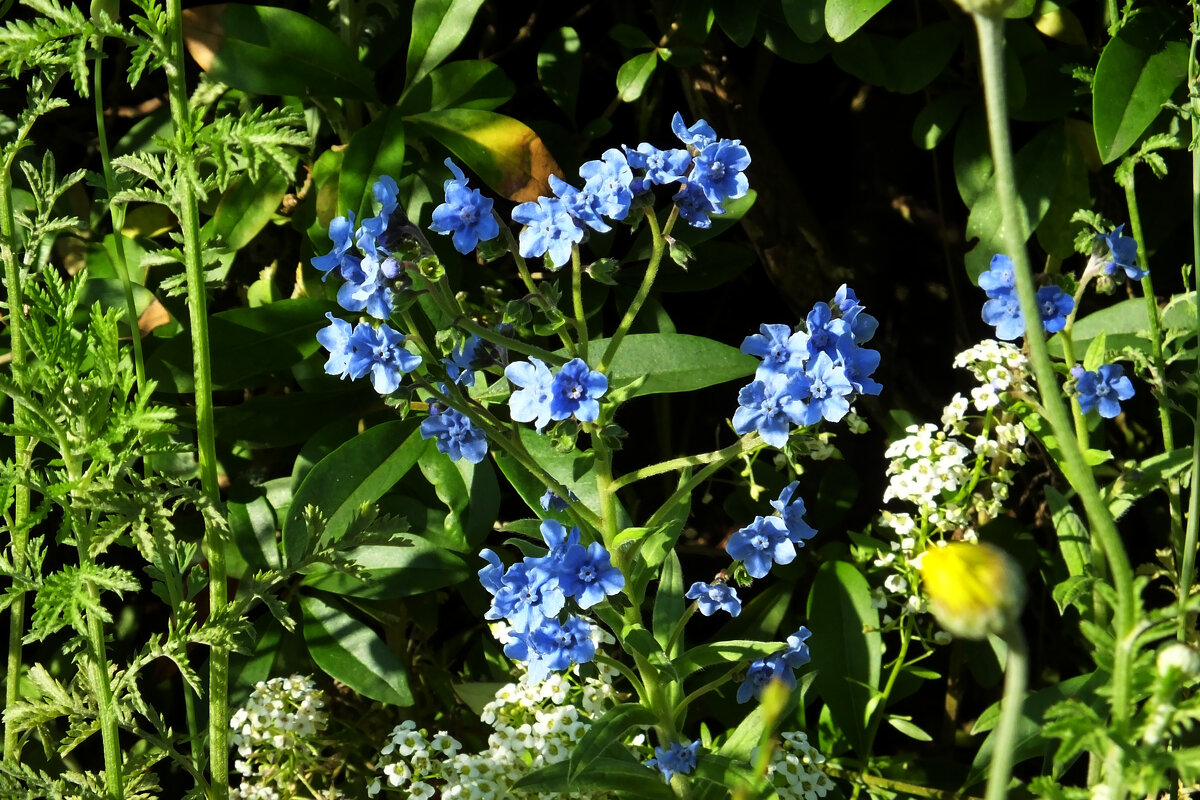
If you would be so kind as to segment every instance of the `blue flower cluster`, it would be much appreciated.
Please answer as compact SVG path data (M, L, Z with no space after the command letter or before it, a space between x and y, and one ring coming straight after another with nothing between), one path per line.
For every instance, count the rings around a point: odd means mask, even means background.
M444 183L444 201L433 212L430 230L440 234L451 234L453 246L462 255L475 249L480 241L489 241L499 235L499 222L493 214L493 200L485 197L477 190L469 189L464 173L448 157L444 163L451 171L454 177Z
M415 370L421 363L421 357L404 349L405 336L384 323L376 327L364 321L353 326L327 312L330 325L320 330L315 338L330 353L324 369L327 374L356 380L370 373L372 385L379 394L386 395L396 391L403 375Z
M799 482L793 482L784 488L777 500L770 502L780 516L756 517L754 521L731 536L726 546L727 553L735 560L743 562L749 575L756 579L766 577L774 563L787 564L795 559L798 547L803 547L806 542L818 533L802 519L806 511L803 499L793 496Z
M767 686L774 680L780 680L790 689L794 689L796 685L794 670L810 662L810 652L806 641L812 633L802 625L796 633L787 638L787 648L768 657L756 660L750 666L746 679L739 687L736 697L739 703L746 703L751 697L759 698Z
M696 767L700 741L695 741L686 745L677 742L671 743L668 748L656 747L654 751L656 756L643 762L645 766L657 768L663 775L664 780L669 783L674 774L690 774Z
M497 554L485 548L479 555L489 563L478 572L481 583L494 597L485 619L506 621L510 629L504 651L510 658L527 662L530 680L541 681L550 671L566 669L573 664L591 662L595 653L591 624L580 616L565 612L567 599L574 600L579 609L587 609L624 589L625 577L610 562L610 555L601 544L594 542L586 547L581 544L578 527L569 532L556 520L544 520L540 529L549 553L541 557L527 557L505 570Z
M1142 280L1149 272L1139 267L1137 263L1138 254L1136 239L1123 235L1124 223L1108 233L1101 233L1096 236L1096 240L1105 244L1109 250L1109 257L1104 260L1103 267L1105 274L1116 277L1118 269L1122 269L1127 277L1131 280Z
M555 374L545 363L535 357L526 362L515 362L505 367L505 377L520 389L511 394L509 401L511 419L520 422L534 422L539 432L552 421L564 420L573 416L579 421L592 422L599 417L599 398L607 391L608 381L604 374L591 369L581 358L572 359Z
M476 464L483 460L488 450L487 440L483 431L474 425L466 415L452 408L446 408L434 403L429 405L429 416L420 423L419 430L424 439L434 439L438 451L447 455L455 462L464 457L469 463Z
M345 281L337 293L338 304L349 311L366 313L379 320L388 320L393 308L394 293L393 284L400 276L402 268L392 252L388 231L392 216L398 207L398 186L392 178L383 175L373 186L373 194L381 209L377 216L364 219L356 229L353 210L344 217L338 217L330 223L329 236L335 245L329 253L312 259L311 264L323 273L323 281L336 268Z
M1025 334L1025 324L1016 291L1013 264L1008 256L997 254L992 258L988 270L980 275L979 284L989 299L985 302L981 314L984 322L995 327L997 338L1008 341L1016 340ZM1045 333L1053 333L1064 329L1068 315L1074 310L1074 299L1055 284L1040 288L1037 293L1037 304Z
M1120 402L1131 398L1135 393L1134 387L1120 365L1114 364L1100 365L1096 371L1087 371L1078 366L1073 369L1073 374L1076 378L1076 389L1081 410L1086 414L1096 408L1102 417L1108 419L1117 417L1121 412Z
M693 227L706 228L710 225L709 215L724 212L724 201L745 196L749 184L744 172L752 162L748 152L739 140L719 139L704 119L687 128L681 115L676 113L671 127L685 147L661 150L648 143L605 151L600 159L584 163L578 173L585 183L580 189L551 174L548 182L555 195L520 204L513 209L513 220L525 226L519 237L519 254L525 258L546 256L549 265L557 270L570 260L573 246L583 241L589 231L606 232L612 229L606 220L621 221L627 218L636 197L649 193L655 185L681 184L673 199L681 217Z
M762 359L753 381L739 392L739 407L733 417L734 430L741 435L756 429L767 443L775 447L785 447L793 424L808 427L823 419L833 422L840 421L849 411L851 402L859 395L878 395L882 388L871 376L880 362L880 353L860 346L874 336L879 322L859 304L853 291L843 285L831 303L817 303L807 317L804 326L794 331L787 325L762 325L759 333L746 337L741 351Z

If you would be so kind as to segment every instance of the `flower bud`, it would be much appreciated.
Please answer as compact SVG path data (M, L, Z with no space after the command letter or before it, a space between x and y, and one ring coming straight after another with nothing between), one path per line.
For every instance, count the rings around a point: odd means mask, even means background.
M917 565L921 572L931 610L943 628L959 638L983 639L989 634L1002 634L1017 621L1025 599L1025 583L1019 567L1005 552L991 545L979 543L954 542L941 547L931 547L919 557Z
M1185 644L1177 642L1163 647L1158 653L1156 661L1156 668L1160 675L1166 676L1173 670L1178 671L1183 678L1193 678L1200 674L1200 654L1193 648Z

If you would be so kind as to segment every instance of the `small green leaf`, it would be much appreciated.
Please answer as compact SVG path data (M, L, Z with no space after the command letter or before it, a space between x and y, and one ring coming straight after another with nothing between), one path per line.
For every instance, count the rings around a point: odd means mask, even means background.
M573 748L569 759L568 780L573 781L590 765L612 747L619 746L623 735L632 728L653 725L656 721L656 717L650 710L638 703L622 703L606 711L601 718L593 722L590 728Z
M750 640L732 640L700 645L690 649L674 660L673 664L677 675L682 679L700 669L719 664L731 666L771 655L785 649L777 642L766 642Z
M365 696L383 703L399 706L411 706L414 701L408 684L406 668L375 631L337 606L331 605L316 597L302 596L300 601L304 614L304 637L313 660L329 676Z
M1052 591L1052 596L1061 614L1065 613L1068 606L1075 605L1081 613L1085 612L1087 607L1083 599L1090 597L1094 581L1093 577L1085 575L1072 575L1054 587Z
M641 97L655 71L658 59L658 51L651 51L646 53L638 54L627 61L619 68L616 78L616 85L620 99L624 102L630 103L635 101Z
M676 551L672 550L663 562L659 583L655 596L653 611L653 628L655 639L665 648L676 625L682 617L685 609L685 603L682 571Z
M837 42L845 41L872 17L886 6L890 0L827 0L824 13L825 27L831 38Z
M921 149L932 150L941 142L957 122L961 115L966 103L966 95L955 91L942 96L934 100L921 110L914 121L912 131L912 140Z
M1052 518L1061 551L1070 576L1085 576L1092 574L1091 559L1091 540L1087 528L1071 506L1067 498L1056 489L1048 485L1045 489L1045 495L1052 514Z
M346 147L338 181L339 215L353 210L358 221L374 215L374 202L373 184L385 174L395 180L401 176L405 150L405 131L402 116L398 109L390 108L384 110L375 120L355 133Z
M1100 331L1092 340L1088 347L1083 360L1083 369L1091 371L1095 371L1101 366L1106 363L1107 350L1106 343L1107 336L1105 331Z
M537 71L540 84L545 92L570 120L574 120L582 67L583 57L580 39L574 28L562 27L550 33L537 58Z
M824 19L824 12L825 0L782 0L782 10L788 25L797 38L806 43L815 43L824 38L826 33Z
M412 19L412 30L406 62L405 86L410 88L445 60L460 44L469 30L482 0L416 0L413 6Z
M926 742L933 741L933 738L921 728L909 720L894 716L887 716L887 723L903 734L918 741Z

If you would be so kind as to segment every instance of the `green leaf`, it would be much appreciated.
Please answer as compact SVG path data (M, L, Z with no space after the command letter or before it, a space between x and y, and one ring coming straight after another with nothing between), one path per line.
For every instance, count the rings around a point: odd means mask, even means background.
M959 119L966 104L966 94L954 92L942 96L932 101L921 110L914 121L912 131L912 140L917 146L927 150L932 150L942 141Z
M757 360L734 347L706 338L684 334L633 334L625 337L608 370L610 386L614 389L644 377L644 382L631 396L690 391L750 376L756 368ZM589 353L603 353L608 345L608 338L589 341Z
M841 561L829 561L819 568L808 599L807 612L809 619L821 619L823 636L815 637L811 644L812 666L817 672L814 688L829 708L834 723L840 727L857 753L865 756L867 743L864 713L879 684L882 652L878 611L873 607L869 583L855 565Z
M1063 123L1066 127L1065 146L1060 177L1046 213L1036 230L1037 241L1046 252L1062 260L1075 254L1074 241L1077 234L1084 226L1083 222L1072 221L1072 217L1078 209L1089 207L1090 201L1089 177L1083 154L1075 136L1071 135L1072 127L1080 124L1070 120Z
M745 796L757 800L766 800L779 797L765 778L758 776L748 762L740 759L732 759L718 754L704 754L699 757L696 768L693 773L693 779L701 790L710 789L702 795L707 800L730 797L730 789L748 792Z
M823 39L826 33L824 19L824 12L825 0L782 0L782 9L784 17L788 25L799 40L808 43L815 43Z
M1146 304L1142 298L1131 298L1099 310L1077 320L1072 328L1072 334L1075 353L1088 352L1093 339L1104 333L1106 351L1119 351L1129 347L1148 353L1150 346L1148 334L1150 325ZM1048 341L1048 348L1053 356L1063 357L1061 335L1056 335Z
M390 108L384 110L375 120L355 133L346 147L338 181L338 206L342 215L348 210L354 211L357 222L374 214L373 182L385 175L398 180L403 167L405 147L405 131L402 116L398 109Z
M903 734L918 741L926 742L933 741L932 737L920 727L908 720L899 717L891 716L887 716L887 723Z
M499 489L491 463L485 460L475 465L464 459L452 460L429 445L420 461L422 473L435 489L438 497L449 509L443 528L443 541L459 552L476 553L498 516L500 502Z
M1085 525L1072 508L1067 498L1055 488L1048 485L1045 489L1046 500L1050 508L1060 548L1070 576L1086 576L1092 574L1091 559L1091 538Z
M255 94L339 97L367 101L376 99L372 76L334 33L303 14L281 8L241 4L220 4L190 9L183 12L184 37L190 54L212 80Z
M1090 596L1094 582L1094 577L1083 575L1072 575L1054 587L1052 591L1052 596L1061 614L1065 613L1067 607L1074 604L1082 614L1088 605L1083 601Z
M754 37L759 19L763 0L711 0L711 5L717 23L729 38L739 47L745 48Z
M1167 39L1171 27L1156 13L1142 13L1131 17L1104 48L1097 65L1093 85L1093 121L1097 145L1103 163L1111 162L1126 153L1158 116L1162 108L1187 75L1188 47L1182 42Z
M550 33L537 58L537 72L541 87L551 99L566 115L569 119L574 120L582 67L583 55L579 37L574 28L562 27Z
M391 705L410 706L414 703L408 683L406 668L375 631L343 610L316 597L302 596L300 601L304 616L303 634L313 661L328 675L366 697Z
M618 797L643 798L650 800L675 800L676 795L662 779L660 773L642 765L631 758L605 757L596 758L587 769L573 780L568 780L569 762L564 761L544 767L527 774L511 787L515 790L521 790L521 794L567 794L575 792L596 792L615 793Z
M459 584L471 577L474 571L461 556L423 539L413 538L408 542L395 545L375 545L356 548L348 554L351 560L367 572L367 581L359 581L349 575L323 566L315 569L303 579L302 584L334 594L380 600L392 600L416 595Z
M399 112L406 115L452 107L491 110L510 100L515 92L515 86L500 67L490 62L475 60L453 61L442 65L406 90L397 106Z
M598 514L600 510L600 499L593 470L594 456L575 450L565 453L557 451L548 437L526 427L521 427L520 436L523 445L538 466L576 495L584 505ZM541 513L540 500L547 488L517 461L502 453L496 453L496 463L531 510Z
M777 642L766 642L751 640L732 640L706 644L691 648L673 661L674 669L681 680L700 669L719 664L732 666L742 662L746 662L771 655L785 649Z
M641 97L654 73L657 65L658 55L656 50L636 55L627 61L619 68L616 78L616 87L620 98L623 102L630 103L635 101Z
M872 17L888 4L889 0L827 0L824 11L825 27L831 38L838 42L845 41Z
M623 703L607 710L601 718L593 722L589 729L573 748L568 763L568 780L573 781L590 765L606 751L615 746L619 747L623 735L632 728L654 725L657 717L650 710L638 703Z
M889 54L888 61L890 69L888 80L885 85L889 90L903 94L910 94L925 88L941 74L958 48L965 28L957 21L948 21L925 26L901 40Z
M1101 331L1092 340L1088 347L1083 360L1083 368L1086 370L1095 371L1106 362L1107 350L1107 336L1105 332Z
M450 108L408 116L404 118L422 133L437 141L474 172L493 190L514 202L535 201L539 196L551 194L548 182L549 173L561 174L559 167L537 134L525 124L507 116L480 109Z
M682 571L677 553L673 549L664 560L654 602L653 613L653 629L655 638L665 649L676 625L684 615L685 603Z
M406 88L414 85L445 60L460 44L469 30L482 0L416 0L413 6L412 19L412 31L407 55L405 84Z
M256 180L251 181L247 175L234 182L223 195L211 221L213 234L221 238L230 249L237 250L243 248L265 227L275 214L287 190L289 176L277 170L262 170Z
M375 502L397 482L417 461L428 443L419 433L417 419L392 421L370 428L334 450L311 469L297 490L282 529L282 543L287 564L295 564L309 546L312 532L308 530L304 520L305 509L310 505L316 506L327 519L321 540L335 540L343 536L364 505Z

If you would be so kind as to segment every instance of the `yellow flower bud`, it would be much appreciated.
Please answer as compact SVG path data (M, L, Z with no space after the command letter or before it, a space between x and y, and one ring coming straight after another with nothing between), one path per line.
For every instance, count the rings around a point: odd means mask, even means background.
M1025 583L1019 567L1005 552L991 545L980 543L953 542L942 547L931 547L919 557L918 564L932 611L943 628L959 638L983 639L989 634L1002 634L1017 621L1025 599Z

